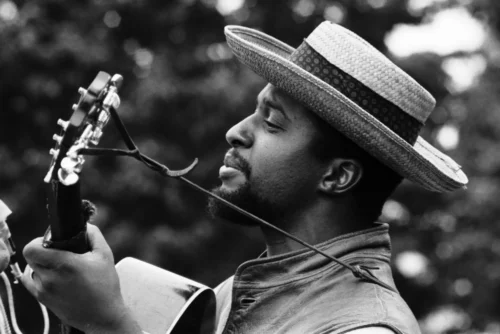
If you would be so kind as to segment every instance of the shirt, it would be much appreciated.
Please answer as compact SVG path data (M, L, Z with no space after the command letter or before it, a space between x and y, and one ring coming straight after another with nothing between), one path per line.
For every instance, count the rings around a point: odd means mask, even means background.
M267 257L265 253L260 258L246 262L239 266L235 274L218 286L215 290L217 299L216 326L216 334L266 334L306 334L344 333L347 331L370 326L382 326L392 329L395 333L408 334L420 334L417 322L410 309L398 292L393 292L376 284L362 281L354 276L351 271L308 248L280 255ZM379 268L371 271L375 276L395 289L390 264L391 250L388 224L382 224L370 229L343 235L317 245L323 251L352 265L364 265Z

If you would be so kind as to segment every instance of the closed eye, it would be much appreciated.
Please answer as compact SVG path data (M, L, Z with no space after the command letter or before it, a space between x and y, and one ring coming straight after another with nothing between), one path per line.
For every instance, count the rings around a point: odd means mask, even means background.
M283 131L283 128L267 120L264 120L265 125L270 133L276 133L280 131Z
M282 128L277 125L267 120L264 120L265 123L269 126L275 128L280 129Z

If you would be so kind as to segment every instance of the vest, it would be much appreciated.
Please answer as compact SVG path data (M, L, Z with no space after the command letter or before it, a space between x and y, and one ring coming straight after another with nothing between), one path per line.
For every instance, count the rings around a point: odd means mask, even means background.
M347 269L308 249L304 249L280 255L267 257L265 252L260 258L246 262L239 266L234 276L221 283L215 290L217 298L216 325L216 334L301 334L340 333L369 326L380 326L389 328L400 334L421 334L417 322L408 306L399 294L388 290L376 284L365 282L358 279ZM379 269L370 271L381 280L395 288L390 263L391 252L388 225L384 224L370 229L343 235L317 245L321 250L350 264L361 264Z

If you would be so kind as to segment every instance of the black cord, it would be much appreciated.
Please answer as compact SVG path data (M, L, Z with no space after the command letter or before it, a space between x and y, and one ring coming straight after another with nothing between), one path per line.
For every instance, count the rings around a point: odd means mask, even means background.
M142 162L149 168L165 176L173 177L181 180L193 188L215 199L234 210L246 216L262 225L274 230L297 242L305 247L318 253L351 271L356 278L371 282L379 285L396 293L396 290L387 284L379 280L370 270L379 269L375 267L371 267L360 265L350 265L336 258L325 253L316 247L307 243L295 236L250 213L207 190L188 179L182 176L186 174L179 171L171 171L168 167L141 153L137 149L133 150L129 150L97 148L82 149L79 154L88 155L123 156L130 156ZM197 162L197 159L191 166L185 169L191 170ZM171 176L176 173L180 174L176 176Z
M309 244L289 233L246 211L226 200L216 195L184 177L188 173L196 166L198 161L196 158L191 165L184 169L180 170L171 170L166 166L147 156L141 153L135 144L118 114L115 108L110 107L109 111L120 134L126 145L128 150L104 148L92 148L82 149L79 153L83 155L126 156L130 156L138 160L154 171L155 171L166 177L171 177L179 179L186 183L193 188L213 198L234 210L244 215L257 222L261 225L274 230L308 248L351 271L356 278L377 284L391 291L396 292L396 290L387 284L381 281L370 271L377 268L360 265L351 265L325 253L314 246Z

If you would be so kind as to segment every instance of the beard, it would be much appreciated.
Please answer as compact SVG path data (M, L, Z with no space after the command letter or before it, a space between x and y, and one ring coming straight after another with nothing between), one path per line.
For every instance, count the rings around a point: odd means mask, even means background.
M253 191L250 183L247 181L236 190L230 191L223 190L220 186L212 189L212 193L228 201L246 211L247 211L260 218L270 222L278 215L275 205L269 201L264 199ZM233 209L214 198L209 197L208 201L207 210L209 214L212 218L221 218L241 225L250 226L259 226L258 222Z
M249 182L247 181L236 190L230 191L226 191L219 187L212 189L212 193L253 214L257 215L255 211L259 207L258 200L251 190ZM209 197L207 208L209 215L213 218L220 218L239 224L247 226L256 226L258 223L250 218L236 211L213 197Z
M277 206L273 202L269 200L254 188L250 183L252 170L250 164L241 156L237 150L232 149L228 152L233 157L233 161L236 162L238 167L246 177L246 181L235 190L225 190L220 186L212 189L212 193L250 213L260 218L271 222L278 214ZM207 211L212 218L221 218L241 225L250 226L259 226L258 222L235 210L213 197L208 197Z

